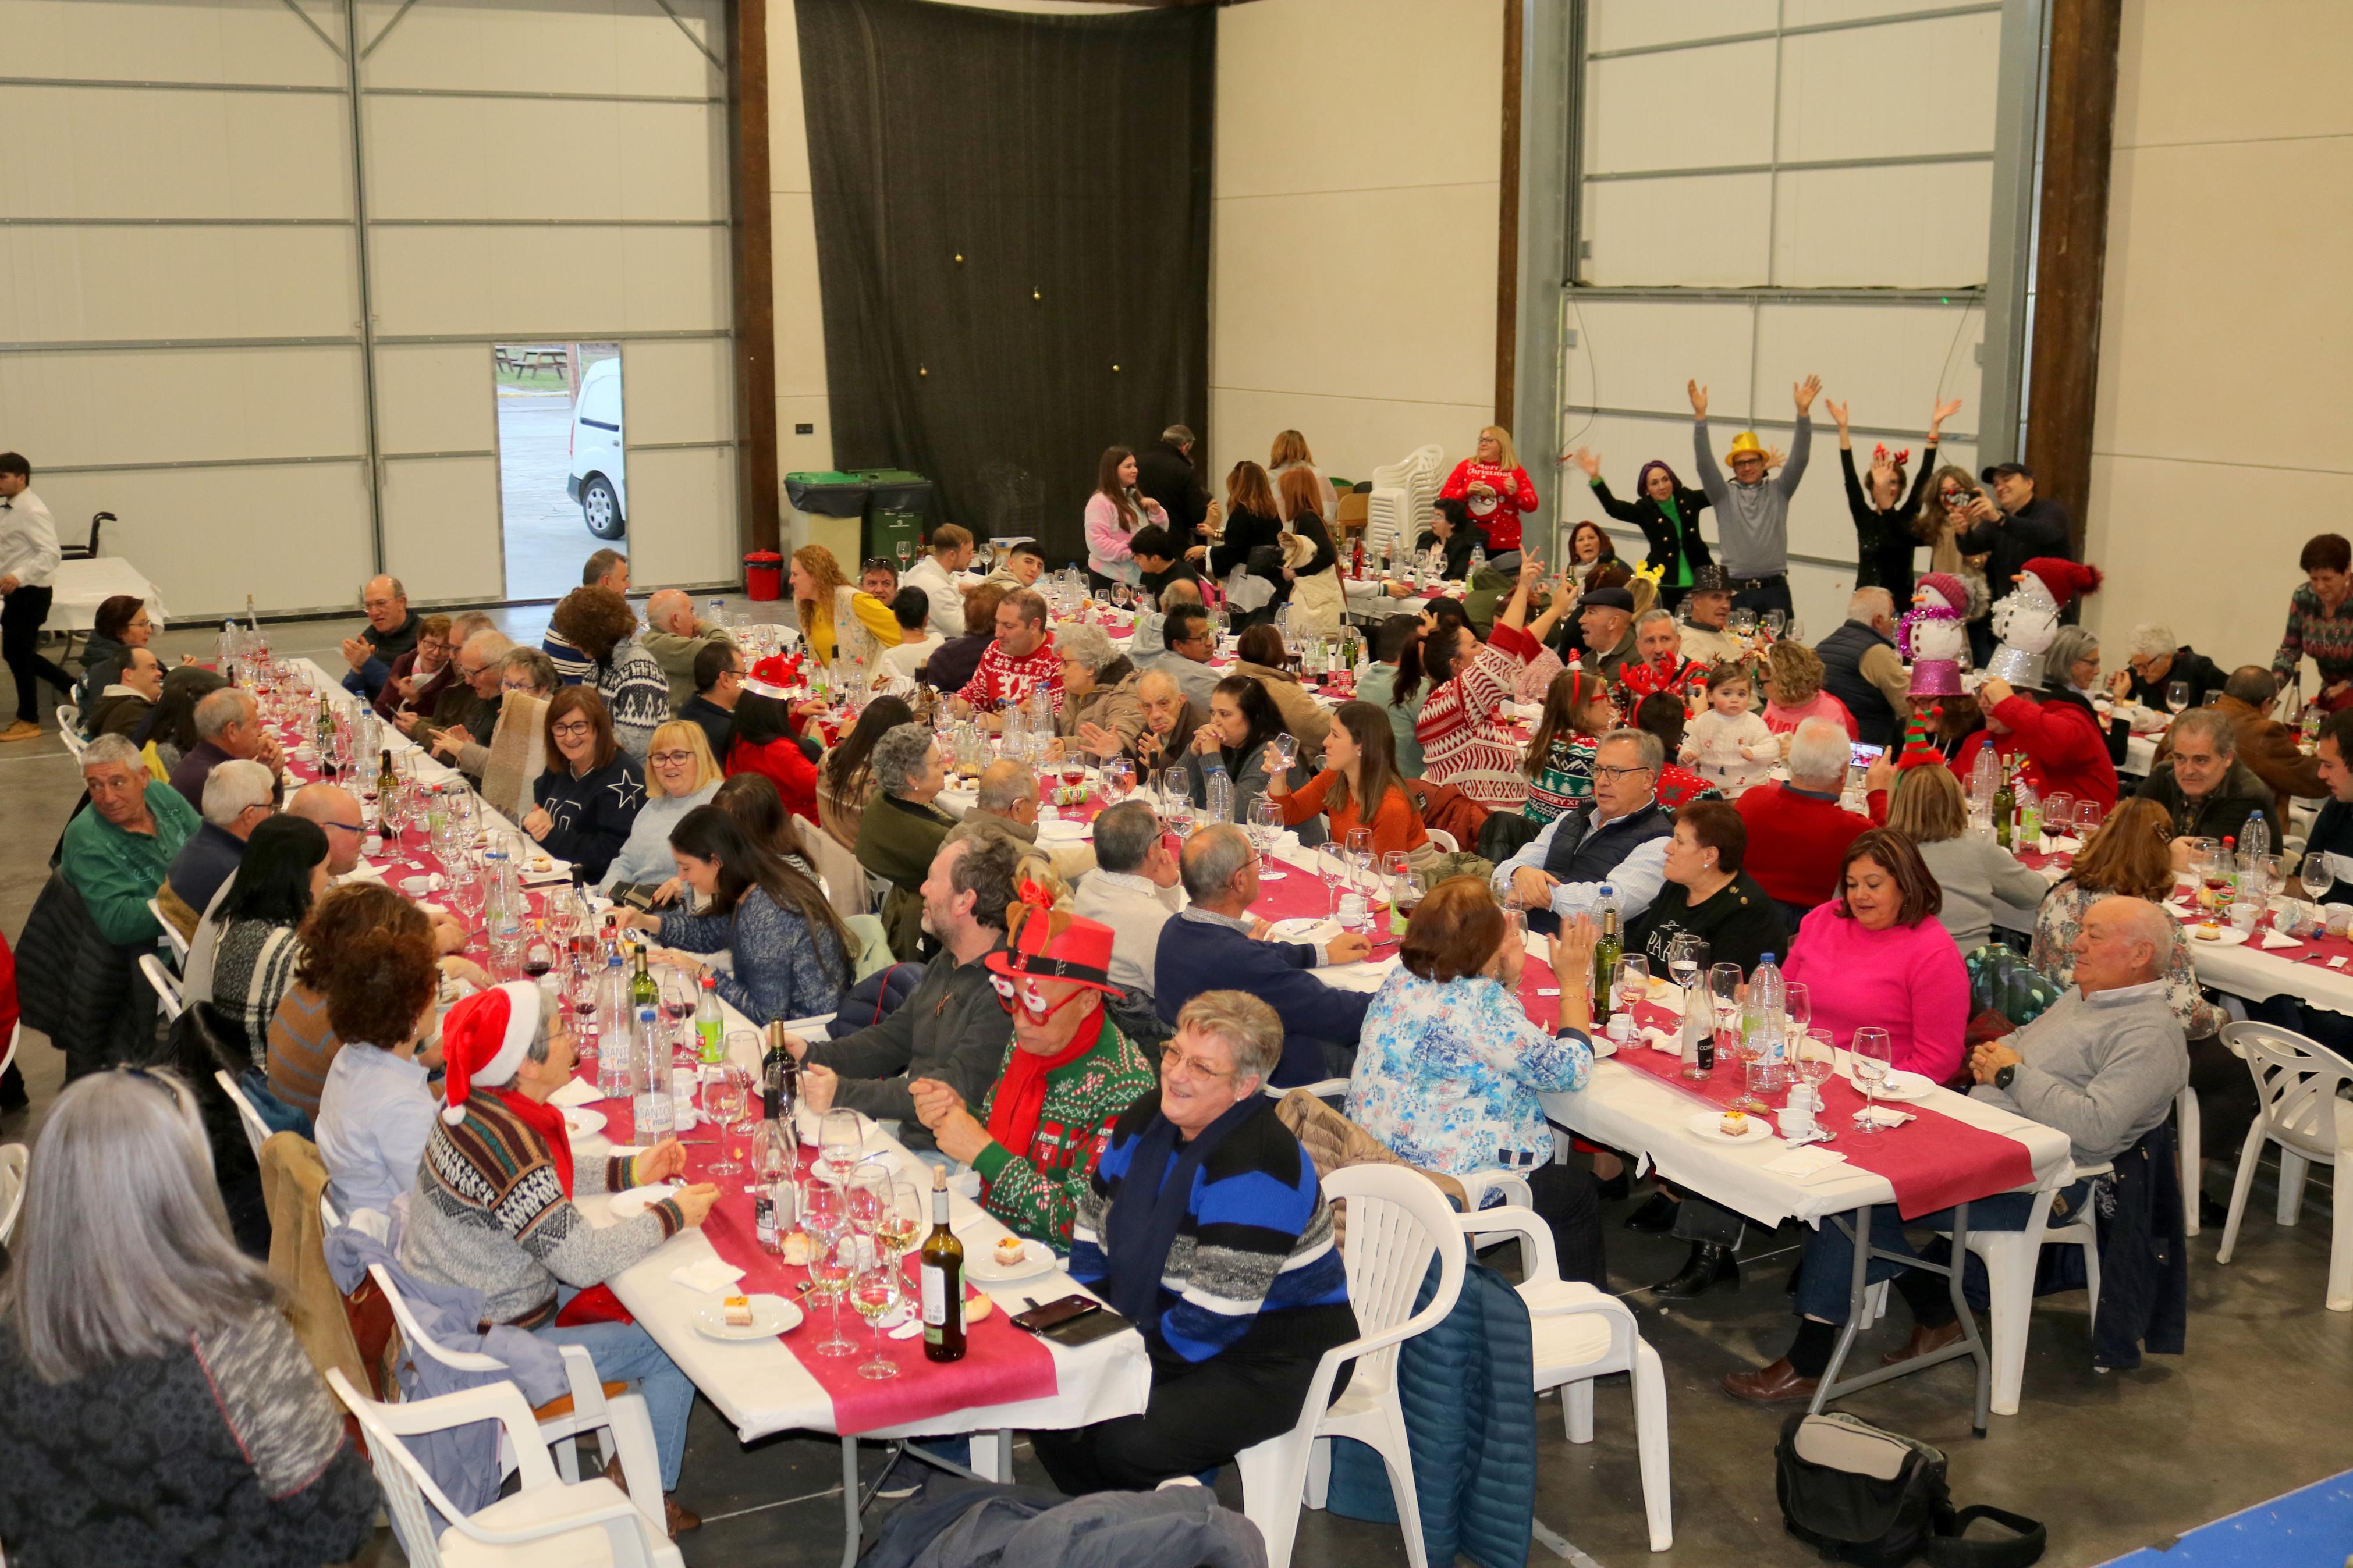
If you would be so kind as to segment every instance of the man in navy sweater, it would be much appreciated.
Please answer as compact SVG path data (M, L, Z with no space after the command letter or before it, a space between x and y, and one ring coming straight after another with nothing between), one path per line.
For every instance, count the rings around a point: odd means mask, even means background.
M1254 994L1276 1009L1285 1031L1281 1062L1271 1077L1276 1087L1288 1088L1348 1073L1371 995L1328 985L1311 972L1318 967L1362 960L1369 953L1369 941L1360 933L1342 932L1324 948L1263 940L1268 924L1248 913L1260 890L1257 853L1240 828L1220 823L1197 831L1184 847L1180 869L1190 904L1164 926L1156 958L1155 1000L1159 1017L1173 1027L1186 1003L1205 991L1233 989Z

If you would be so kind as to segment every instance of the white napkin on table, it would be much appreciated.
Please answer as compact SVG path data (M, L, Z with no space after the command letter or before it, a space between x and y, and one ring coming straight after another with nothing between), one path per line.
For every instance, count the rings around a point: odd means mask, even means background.
M689 1289L700 1292L719 1291L735 1283L744 1277L744 1270L714 1256L691 1265L681 1266L671 1270L670 1279Z
M1645 1026L1641 1031L1641 1040L1651 1048L1664 1052L1680 1056L1681 1052L1680 1037L1661 1028Z
M2266 930L2262 933L2261 947L2269 950L2301 945L2296 940L2274 931Z
M1776 1158L1764 1163L1761 1169L1774 1173L1788 1175L1803 1183L1844 1173L1840 1169L1845 1164L1845 1155L1814 1145L1799 1145Z
M581 1108L593 1104L600 1098L594 1085L584 1079L575 1078L566 1082L550 1096L551 1102L562 1107Z
M1914 1114L1882 1103L1857 1113L1855 1119L1859 1122L1867 1117L1883 1129L1892 1129L1915 1119Z
M1326 983L1337 988L1366 993L1377 992L1399 962L1399 955L1394 953L1377 961L1361 961L1336 965L1326 965L1313 971Z

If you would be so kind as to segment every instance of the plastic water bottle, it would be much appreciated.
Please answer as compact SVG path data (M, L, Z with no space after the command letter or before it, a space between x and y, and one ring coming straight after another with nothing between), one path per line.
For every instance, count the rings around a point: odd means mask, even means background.
M1482 543L1474 543L1469 560L1468 575L1470 579L1475 579L1483 569L1486 563L1486 554Z
M594 1017L598 1036L598 1093L600 1099L614 1100L628 1098L632 1090L629 983L621 955L617 950L608 955L604 977L598 986Z
M717 997L715 977L706 973L701 982L695 1014L698 1060L706 1066L724 1063L726 1053L724 1040L725 1024L723 1013Z
M1763 1092L1778 1091L1789 1082L1786 1019L1786 985L1773 952L1763 952L1748 981L1746 1044L1756 1059L1755 1078L1757 1089Z
M649 1146L672 1131L675 1120L670 1084L670 1052L665 1039L658 1005L641 1005L635 1010L634 1026L629 1044L630 1087L635 1142Z
M710 627L715 628L724 626L724 602L723 598L714 597L707 601L707 623Z
M2260 811L2250 813L2238 837L2241 858L2242 870L2253 870L2262 858L2271 853L2269 825Z
M2000 785L2001 771L2000 759L1992 747L1989 745L1980 749L1972 769L1969 785L1970 803L1982 816L1991 812L1994 796Z
M234 617L225 619L216 645L216 670L231 686L237 683L237 663L239 641L239 635Z

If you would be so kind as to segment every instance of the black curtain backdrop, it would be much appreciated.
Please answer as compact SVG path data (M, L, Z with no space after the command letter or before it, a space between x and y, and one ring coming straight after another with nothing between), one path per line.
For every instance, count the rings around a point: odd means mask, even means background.
M1104 447L1146 445L1173 422L1207 435L1208 289L1215 8L1191 7L1103 17L1036 16L908 0L800 0L797 6L836 458L842 467L903 467L934 479L934 517L990 534L1035 534L1055 564L1084 555L1082 513Z

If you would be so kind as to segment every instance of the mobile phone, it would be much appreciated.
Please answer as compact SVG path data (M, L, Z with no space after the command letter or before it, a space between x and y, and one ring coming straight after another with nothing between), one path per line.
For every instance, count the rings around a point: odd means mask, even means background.
M649 912L653 907L653 893L657 890L658 885L635 884L620 884L613 889L612 896L616 903L643 912Z
M1031 1307L1023 1312L1010 1315L1008 1321L1032 1334L1039 1334L1102 1310L1102 1304L1095 1300L1073 1294Z
M1884 753L1885 746L1864 742L1851 742L1852 765L1867 767Z

